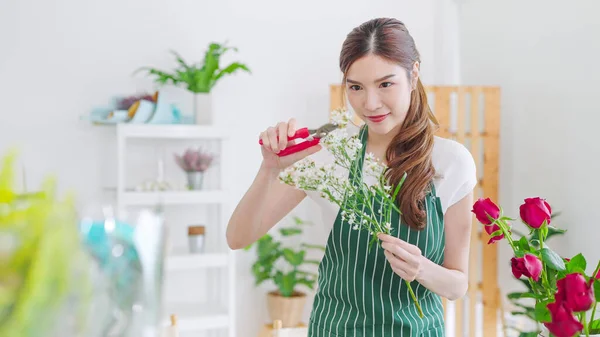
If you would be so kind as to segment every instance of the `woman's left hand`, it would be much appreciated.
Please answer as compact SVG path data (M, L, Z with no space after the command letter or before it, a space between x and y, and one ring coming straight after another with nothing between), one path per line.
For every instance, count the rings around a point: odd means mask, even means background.
M423 257L419 248L402 240L392 236L381 233L377 236L382 242L382 248L384 249L384 253L393 271L403 279L409 281L409 282L417 279L422 269L422 262Z

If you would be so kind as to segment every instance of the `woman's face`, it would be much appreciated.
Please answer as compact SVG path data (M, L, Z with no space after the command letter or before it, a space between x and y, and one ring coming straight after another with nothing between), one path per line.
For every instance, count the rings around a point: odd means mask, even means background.
M368 125L369 131L379 134L387 134L401 125L404 120L410 105L411 92L416 86L418 74L418 66L414 67L411 80L408 78L406 70L401 66L376 55L369 54L355 61L350 67L347 73L346 89L350 105L359 117Z

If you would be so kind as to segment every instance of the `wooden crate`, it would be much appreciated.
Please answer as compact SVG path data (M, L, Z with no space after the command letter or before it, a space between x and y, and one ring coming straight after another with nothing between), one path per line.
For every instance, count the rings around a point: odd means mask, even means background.
M498 201L499 139L500 105L500 88L483 86L426 86L429 103L440 124L437 136L453 139L465 145L471 152L476 162L479 181L474 192L476 198L484 196ZM461 337L466 335L472 337L476 336L476 309L479 303L484 308L481 317L483 329L482 336L489 337L497 337L498 313L501 306L498 283L497 266L497 245L487 245L488 236L474 217L473 219L469 276L469 288L467 296L454 302L456 335ZM342 85L334 84L330 86L330 110L347 107ZM360 125L362 120L355 118L355 124ZM463 323L466 317L469 324ZM448 301L444 298L444 307Z

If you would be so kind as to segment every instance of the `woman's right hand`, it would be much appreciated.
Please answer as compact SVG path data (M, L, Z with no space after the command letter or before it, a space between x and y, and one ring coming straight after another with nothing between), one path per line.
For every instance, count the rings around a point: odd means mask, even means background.
M295 135L296 129L296 120L293 118L286 122L280 122L276 125L268 128L260 134L260 138L264 144L261 147L263 158L263 166L266 168L275 172L279 172L298 161L310 155L319 151L322 147L320 144L313 146L299 152L284 156L278 156L278 153L286 148L295 144L296 140L288 141L287 138Z

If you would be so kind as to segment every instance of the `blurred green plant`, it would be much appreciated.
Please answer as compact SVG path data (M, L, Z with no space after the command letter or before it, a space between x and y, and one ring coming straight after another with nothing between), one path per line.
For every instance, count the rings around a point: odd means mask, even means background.
M38 193L21 193L14 189L16 152L12 151L2 159L0 170L0 337L19 337L50 336L57 325L66 324L59 316L68 307L73 305L69 301L74 293L85 289L86 281L85 276L77 275L77 261L84 256L79 241L74 200L71 196L59 201L56 197L56 185L54 179L47 179ZM83 324L83 318L76 323Z
M303 285L314 290L314 285L317 280L317 274L300 268L310 265L318 265L320 261L308 259L306 257L308 249L314 249L324 251L325 246L301 243L300 248L296 250L285 246L281 240L276 240L271 234L265 234L255 243L247 246L244 250L249 250L252 246L256 246L256 251L257 259L253 264L251 268L252 272L255 277L255 285L257 286L268 280L272 280L278 288L280 294L284 297L290 297L295 293L297 285ZM294 225L281 228L278 230L282 237L288 237L303 234L302 226L310 223L294 215L293 219Z
M223 76L233 74L238 71L244 71L251 73L250 69L245 64L238 62L233 62L221 69L221 57L230 50L238 52L238 48L226 46L226 43L222 44L212 42L207 48L203 61L195 64L188 64L176 51L171 51L177 61L178 67L169 72L149 67L143 67L136 70L134 74L141 71L146 71L148 76L153 76L156 82L162 85L171 83L176 86L182 86L192 93L209 93L217 83Z

